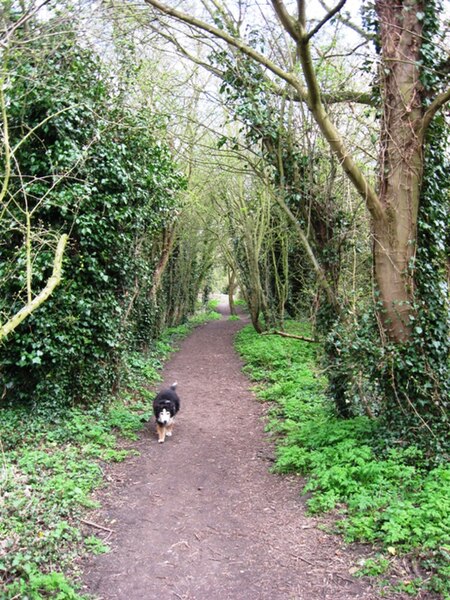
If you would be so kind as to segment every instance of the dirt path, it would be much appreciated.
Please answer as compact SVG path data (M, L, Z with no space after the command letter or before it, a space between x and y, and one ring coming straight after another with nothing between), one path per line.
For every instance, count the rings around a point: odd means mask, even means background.
M357 556L345 548L340 540L319 530L315 519L306 517L297 479L269 473L271 448L264 433L261 416L264 410L248 390L249 382L241 372L241 363L232 346L233 336L242 324L224 318L196 329L169 362L163 373L165 385L177 381L182 404L173 437L158 446L153 422L148 425L136 447L141 455L112 468L109 474L111 483L101 495L102 509L96 516L96 522L115 530L109 541L113 551L91 559L85 570L86 590L104 600L315 600L373 599L382 597L366 583L352 578L348 569L357 562Z

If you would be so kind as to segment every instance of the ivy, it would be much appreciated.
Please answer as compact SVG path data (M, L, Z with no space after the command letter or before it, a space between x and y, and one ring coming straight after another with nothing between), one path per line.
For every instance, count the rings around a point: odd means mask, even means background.
M415 280L414 301L410 324L411 334L407 343L392 343L380 338L376 315L381 314L382 308L376 301L370 308L360 306L358 327L354 328L350 319L344 320L335 327L327 342L336 350L337 358L330 367L330 382L341 384L350 415L365 413L380 420L380 438L387 447L394 443L404 446L414 443L421 447L426 461L432 464L448 458L450 369L449 315L447 270L450 236L450 221L449 208L450 188L448 151L449 125L443 114L438 114L430 125L424 145L424 163L423 184L419 205L418 228L417 251L414 263L410 265ZM420 69L424 92L424 106L447 85L445 72L439 67L443 59L439 52L439 16L442 5L438 1L428 3L423 16L423 40ZM374 13L367 11L367 19Z
M65 258L63 282L47 302L27 320L1 348L1 386L7 402L30 401L37 407L57 407L78 402L97 402L108 394L116 382L119 365L126 347L150 338L156 329L141 325L138 337L134 324L139 321L139 302L132 303L134 296L145 296L154 268L153 243L161 231L173 222L179 202L178 193L185 185L166 146L156 137L164 135L154 116L143 110L138 113L123 102L100 60L93 51L80 46L74 32L47 24L53 35L38 35L42 26L38 23L28 22L36 35L28 36L26 43L10 50L7 66L10 80L6 91L11 147L23 140L25 133L36 127L36 133L25 140L16 155L7 214L0 222L2 249L0 276L2 288L0 310L3 315L21 308L24 285L25 257L21 224L23 205L32 208L34 289L49 276L53 240L60 230L71 235Z

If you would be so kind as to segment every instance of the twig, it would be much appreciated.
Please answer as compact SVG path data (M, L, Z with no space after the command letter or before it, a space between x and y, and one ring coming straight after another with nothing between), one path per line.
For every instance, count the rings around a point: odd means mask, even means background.
M302 557L292 553L289 554L293 557L293 558L298 559L302 561L311 566L315 566L314 563L313 563Z
M354 580L352 580L341 575L337 573L333 573L331 574L349 583L354 583Z
M178 542L173 544L170 548L170 550L175 547L179 545L183 545L187 547L188 548L190 548L189 543L185 540L181 540Z
M111 536L114 532L112 529L107 535L104 540L102 540L104 544L106 544L110 538Z
M81 522L92 527L111 533L111 534L114 533L114 530L100 525L93 522L81 519L80 520Z
M292 334L286 333L288 332L278 331L272 331L268 332L263 332L262 335L278 335L284 337L296 339L307 342L314 343L320 343L320 340L315 339L303 336Z

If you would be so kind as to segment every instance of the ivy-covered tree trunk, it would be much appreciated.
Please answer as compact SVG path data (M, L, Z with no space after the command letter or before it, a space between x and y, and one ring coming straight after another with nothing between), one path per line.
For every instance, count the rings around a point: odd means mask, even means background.
M162 246L160 256L152 277L153 281L149 293L149 297L152 302L155 302L158 290L160 288L162 277L167 266L175 239L175 227L173 226L162 231Z
M423 167L422 134L423 113L422 93L423 87L419 79L420 50L422 39L422 20L417 17L422 3L412 0L402 3L389 0L380 0L375 4L379 21L382 56L380 71L383 113L381 137L379 171L380 175L379 196L384 209L380 217L373 220L375 276L383 307L381 317L387 337L394 342L401 342L409 338L412 301L414 288L412 263L416 252L417 218Z
M420 51L422 40L422 21L416 16L422 5L415 0L400 3L390 0L380 0L375 4L379 21L382 56L380 72L383 110L379 170L380 175L379 196L384 209L381 215L373 220L375 276L382 304L381 318L387 338L395 342L402 342L408 339L411 326L410 320L414 290L413 273L413 263L416 251L417 219L423 167L423 139L422 130L423 118L422 85L419 77Z

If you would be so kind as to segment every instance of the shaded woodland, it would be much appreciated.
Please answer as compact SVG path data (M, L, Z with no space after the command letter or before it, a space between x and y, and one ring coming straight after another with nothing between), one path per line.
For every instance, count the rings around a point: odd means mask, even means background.
M81 4L76 19L69 5L4 3L3 15L2 86L3 167L2 206L2 385L4 401L59 405L90 401L117 386L122 353L131 347L146 347L164 326L180 323L194 311L198 296L207 298L218 269L228 275L227 288L241 290L257 332L282 330L286 317L310 319L316 339L322 341L331 397L341 417L363 414L382 419L399 438L428 441L439 454L448 429L448 204L448 127L445 106L449 99L448 36L446 17L436 2L399 5L383 0L347 11L343 1L333 9L300 2L296 13L279 2L261 6L205 4L191 15L150 0L146 3Z
M3 0L0 11L0 126L1 130L0 243L0 409L6 433L1 448L15 448L28 417L56 423L101 411L127 386L130 364L142 366L143 356L151 356L150 380L169 350L166 329L185 325L217 292L229 294L231 313L238 298L244 301L253 327L248 344L255 348L266 339L310 344L318 374L326 380L325 406L340 431L354 431L382 458L399 451L403 466L416 465L424 482L429 473L448 485L450 398L450 166L449 162L450 14L443 0L376 0L372 2L311 0L258 2L209 0L165 4L158 0L100 1ZM437 549L441 566L450 553L448 540ZM278 364L275 354L265 377L254 376L265 385ZM301 394L300 368L289 379ZM283 372L290 373L291 362L283 357Z

